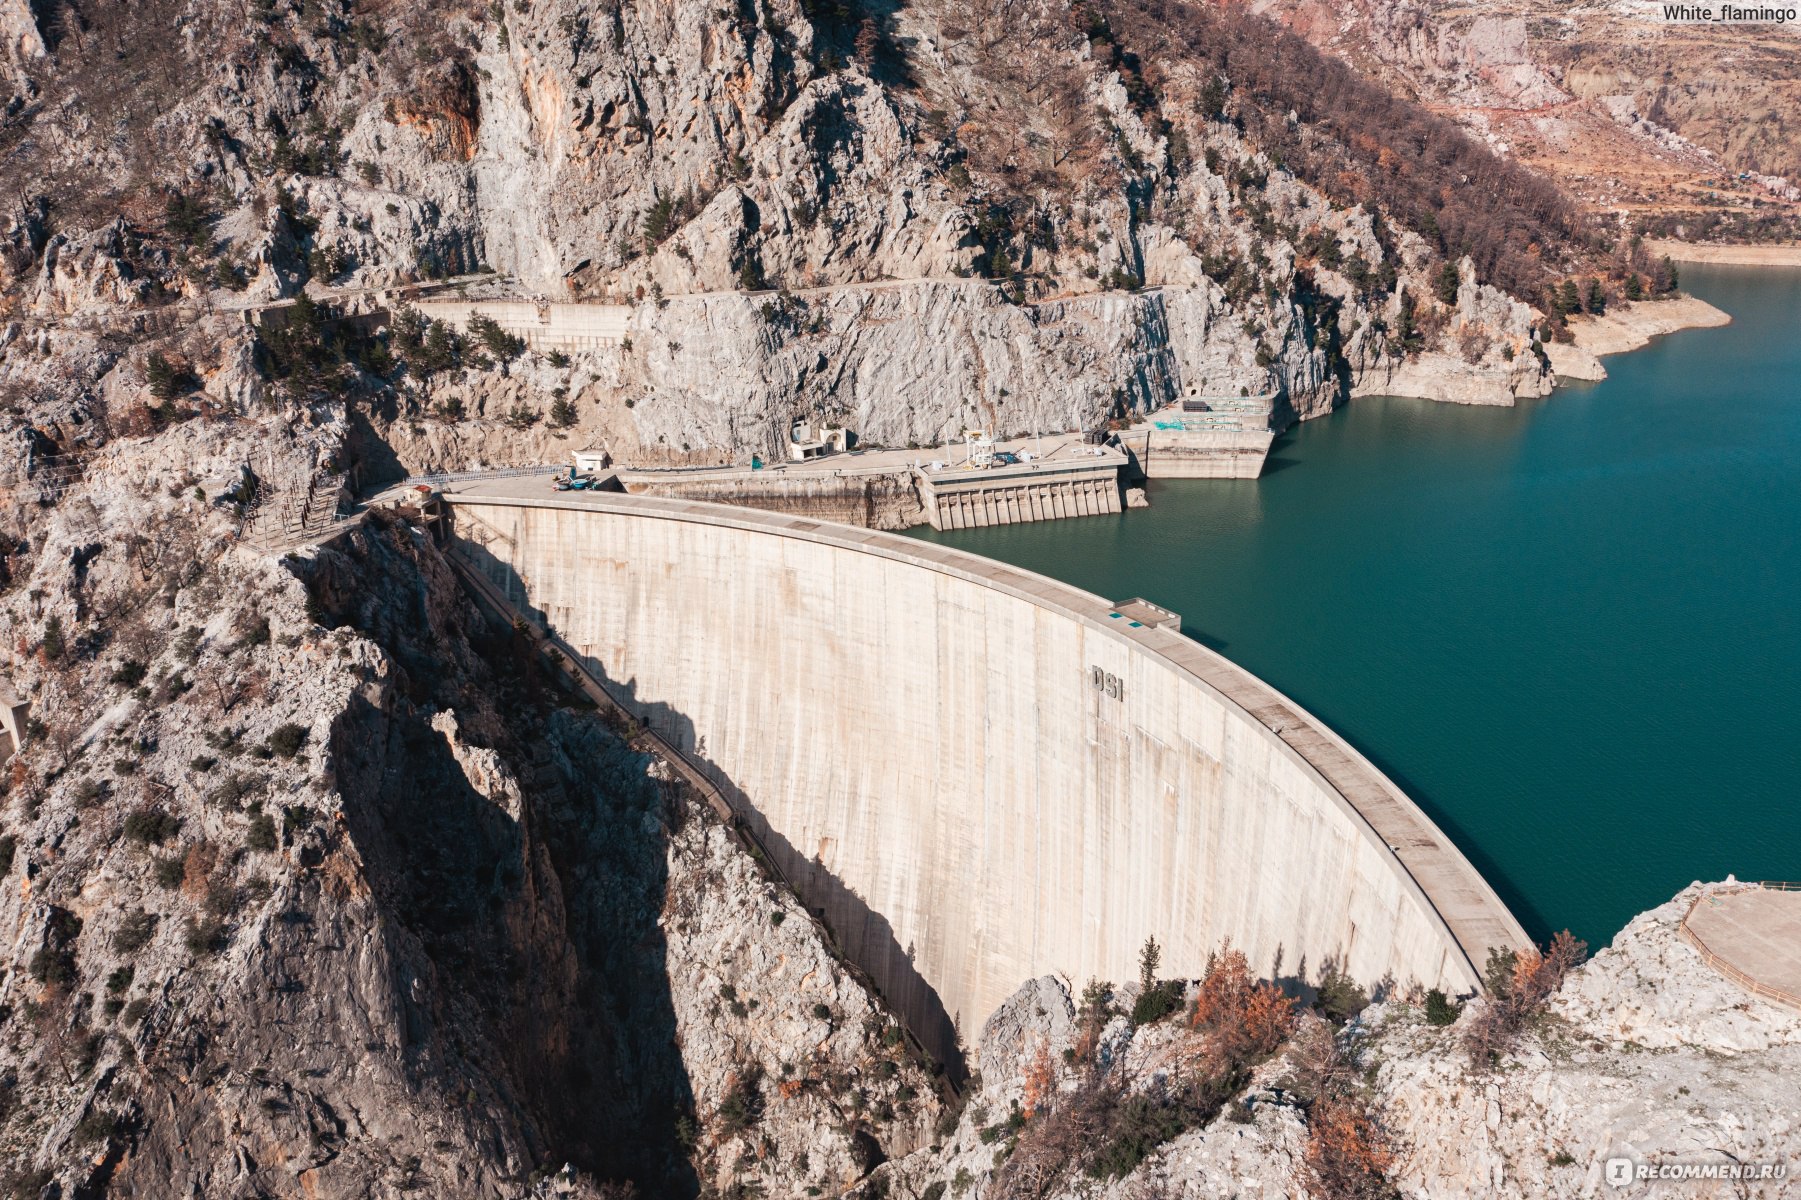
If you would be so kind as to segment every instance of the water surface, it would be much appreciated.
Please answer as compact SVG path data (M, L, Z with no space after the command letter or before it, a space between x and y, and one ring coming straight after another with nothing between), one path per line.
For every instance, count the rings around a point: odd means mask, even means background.
M1361 400L1282 436L1261 481L1167 481L1151 486L1152 509L1107 517L921 536L1007 561L1117 599L1140 594L1183 613L1185 630L1267 680L1338 730L1407 790L1483 871L1535 937L1565 927L1599 946L1632 916L1700 877L1801 879L1801 270L1685 266L1684 287L1734 315L1731 327L1683 332L1607 362L1610 379L1502 410L1395 399Z

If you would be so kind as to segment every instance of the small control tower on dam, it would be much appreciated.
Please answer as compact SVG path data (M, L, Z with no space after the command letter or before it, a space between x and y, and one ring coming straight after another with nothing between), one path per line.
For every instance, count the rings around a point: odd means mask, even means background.
M1026 979L1055 971L1073 982L1132 979L1143 939L1156 935L1168 974L1194 976L1227 938L1264 974L1313 981L1329 960L1361 980L1474 992L1489 947L1525 947L1526 935L1489 886L1419 808L1346 743L1266 685L1172 628L1173 616L1144 603L1123 605L990 560L886 533L695 501L611 493L551 493L530 477L447 486L453 552L560 639L608 689L717 783L796 887L935 1053L947 1054Z

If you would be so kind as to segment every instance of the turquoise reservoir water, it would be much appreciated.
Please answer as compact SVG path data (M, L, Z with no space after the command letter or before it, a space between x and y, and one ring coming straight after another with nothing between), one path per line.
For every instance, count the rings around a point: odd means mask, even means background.
M922 536L1024 566L1116 599L1140 594L1182 612L1186 632L1252 670L1339 730L1416 799L1487 876L1536 938L1566 927L1598 947L1631 917L1698 878L1801 878L1801 271L1685 267L1684 286L1735 316L1729 328L1680 332L1633 354L1606 359L1611 378L1510 409L1476 409L1399 399L1361 400L1281 437L1261 481L1172 481L1151 487L1152 509L1126 515Z

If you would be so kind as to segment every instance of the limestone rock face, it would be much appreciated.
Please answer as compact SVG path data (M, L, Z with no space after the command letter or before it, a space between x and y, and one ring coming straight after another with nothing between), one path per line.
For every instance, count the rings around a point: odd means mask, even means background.
M509 632L470 606L434 546L402 522L380 519L298 559L277 559L235 543L232 506L212 502L250 467L277 492L341 449L342 424L290 431L194 419L142 438L117 438L87 461L82 496L62 499L7 565L17 582L0 603L9 636L47 647L8 672L43 724L9 766L1 810L0 922L10 931L0 988L6 1184L153 1195L518 1196L555 1171L554 1192L591 1197L609 1179L672 1195L757 1177L774 1193L796 1178L834 1191L920 1143L938 1113L937 1079L807 914L660 765L506 649Z
M1421 1200L1478 1195L1505 1197L1590 1197L1607 1192L1602 1173L1612 1157L1648 1163L1788 1163L1801 1123L1792 1077L1801 1066L1801 1013L1752 997L1709 968L1677 932L1681 917L1705 885L1696 883L1666 904L1639 916L1553 995L1546 1017L1495 1070L1474 1070L1460 1034L1469 1019L1443 1029L1426 1024L1418 1007L1396 999L1375 1005L1338 1036L1367 1078L1370 1109L1402 1150L1392 1177L1402 1195ZM1295 1103L1295 1047L1259 1069L1225 1115L1167 1141L1123 1178L1097 1181L1078 1171L1040 1193L1057 1197L1171 1195L1296 1196L1306 1194L1307 1112ZM1052 1105L1069 1102L1078 1084L1062 1057L1082 1036L1067 991L1054 977L1029 982L993 1015L982 1036L979 1080L955 1133L887 1168L897 1185L920 1192L938 1180L998 1196L1008 1118L1026 1101L1029 1075L1053 1064ZM1092 1054L1127 1081L1128 1092L1157 1096L1194 1050L1177 1019L1137 1029L1117 1014L1093 1036ZM1646 1195L1788 1196L1787 1180L1749 1183L1657 1183ZM1119 990L1118 1005L1129 1008L1134 985Z
M1678 1049L1729 1056L1801 1045L1801 1011L1758 999L1707 966L1696 949L1678 934L1679 923L1690 905L1708 885L1693 884L1667 903L1638 916L1558 994L1554 1012L1612 1045L1663 1051Z
M726 19L695 3L653 9L562 0L480 9L434 2L339 21L306 22L279 5L249 25L211 4L187 13L162 2L88 15L90 33L39 54L32 7L9 10L19 94L83 117L36 124L0 242L0 274L41 354L75 353L73 319L139 313L141 339L168 338L211 309L248 313L303 290L348 308L375 306L368 289L491 268L499 292L632 304L631 346L578 353L567 368L470 356L444 369L360 363L351 383L374 394L357 447L399 471L562 460L571 440L606 444L624 464L741 461L778 450L791 420L844 420L868 444L938 443L975 424L1005 433L1092 427L1191 395L1279 393L1278 423L1322 414L1354 392L1397 391L1494 403L1543 392L1551 379L1531 353L1530 311L1473 278L1419 355L1391 342L1400 294L1437 310L1427 285L1437 253L1368 205L1327 194L1186 101L1214 82L1187 59L1167 63L1171 120L1157 120L1134 82L1068 23L1037 14L997 53L1037 63L1030 71L962 51L967 13L938 0L907 6L865 46L853 30L790 0L748 0ZM155 138L102 140L92 131L93 44L130 44L145 58L128 94ZM201 379L210 394L237 406L288 393L259 381L268 358L241 327L213 352L242 368ZM47 185L91 169L154 183L123 218L99 202L49 211ZM1511 63L1512 25L1468 35L1484 62ZM575 405L569 426L544 421L556 397Z

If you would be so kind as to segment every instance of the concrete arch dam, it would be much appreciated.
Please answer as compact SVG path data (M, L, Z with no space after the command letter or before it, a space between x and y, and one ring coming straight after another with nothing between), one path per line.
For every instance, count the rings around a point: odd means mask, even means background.
M782 870L933 1052L948 1056L958 1031L972 1042L990 1013L1026 979L1056 971L1071 981L1135 979L1137 953L1148 934L1164 943L1164 974L1193 977L1228 937L1265 974L1314 977L1329 958L1360 980L1474 991L1489 947L1527 945L1522 929L1481 876L1405 795L1336 735L1251 675L1172 629L1133 620L1104 598L970 554L874 531L716 504L606 493L544 494L542 480L492 482L449 495L454 551L561 638L614 693L707 773L736 805Z

